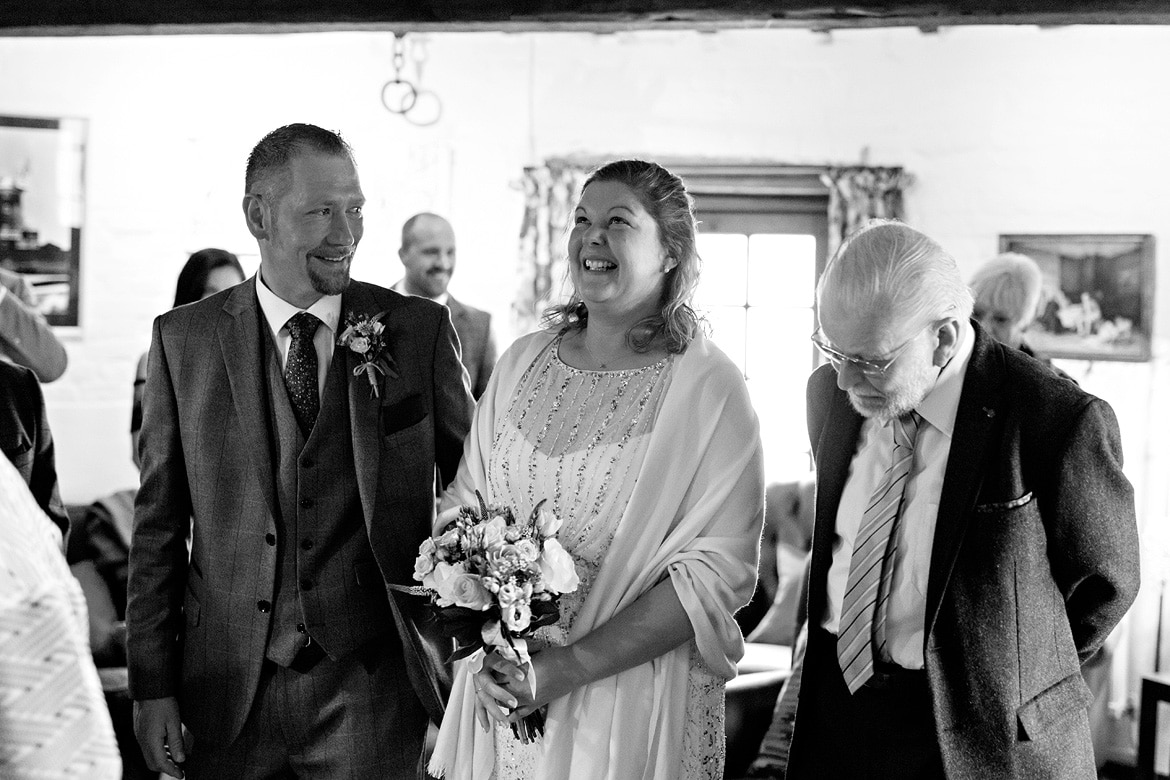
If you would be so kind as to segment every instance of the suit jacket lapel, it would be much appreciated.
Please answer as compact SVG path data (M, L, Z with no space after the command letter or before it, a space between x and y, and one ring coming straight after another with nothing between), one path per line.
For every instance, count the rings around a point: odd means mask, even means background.
M467 313L466 307L461 303L452 297L449 296L446 304L451 314L453 320L462 319L466 317Z
M261 339L268 337L262 327L262 317L254 286L256 281L254 276L249 283L237 286L227 298L217 324L217 329L221 350L227 370L232 399L242 426L246 429L265 432L263 436L249 436L250 459L270 512L279 517L279 502L276 494L271 445L271 433L264 400L267 396L263 383L264 361Z
M350 349L336 345L333 360L342 359L346 361L350 425L359 495L367 525L373 517L377 492L380 464L380 411L382 398L373 397L370 384L365 375L355 377L354 371L361 362L360 357ZM368 289L354 281L342 296L341 321L338 325L338 336L344 330L347 317L352 313L356 317L377 315L378 311L376 302ZM379 377L379 388L385 387L385 377Z
M1003 377L1002 348L974 324L975 342L967 370L957 413L937 517L928 582L925 621L925 636L929 637L935 621L981 485L988 447L1000 438L994 433L1002 427L1002 387Z
M832 561L832 552L836 534L836 516L855 450L863 419L850 405L846 394L834 385L830 388L832 394L816 451L816 509L810 568L811 576L818 578L812 581L809 591L809 619L820 621L824 616L826 591L823 585Z

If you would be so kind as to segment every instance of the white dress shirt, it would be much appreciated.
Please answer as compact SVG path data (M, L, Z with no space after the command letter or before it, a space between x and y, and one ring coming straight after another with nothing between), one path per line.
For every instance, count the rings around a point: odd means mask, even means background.
M314 345L318 360L318 383L319 397L323 397L326 378L336 341L341 309L341 295L324 295L307 309L301 309L281 299L264 284L258 271L256 277L256 288L259 304L279 351L281 371L285 366L291 339L287 326L288 319L303 310L319 318L324 325L318 327L314 335Z
M893 662L908 669L921 669L924 665L924 629L927 586L938 511L961 392L974 341L973 329L966 324L957 350L938 376L935 384L915 410L923 419L918 431L912 468L905 490L896 532L898 536L891 591L886 614L887 649ZM822 627L837 634L855 539L867 504L891 463L894 449L892 426L871 418L864 421L838 508L832 561L827 582L827 608Z

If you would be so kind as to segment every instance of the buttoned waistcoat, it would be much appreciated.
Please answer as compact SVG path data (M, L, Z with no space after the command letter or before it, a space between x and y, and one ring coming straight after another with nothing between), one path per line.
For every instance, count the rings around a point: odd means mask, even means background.
M265 386L263 319L252 280L203 301L170 311L155 320L140 444L143 465L130 558L128 636L131 691L135 699L177 695L184 720L195 733L224 742L239 732L254 696L270 627L276 562L268 536L277 534L281 511ZM387 586L410 584L418 545L430 532L436 471L444 484L453 477L470 419L470 403L446 308L355 280L342 297L342 316L383 314L385 348L392 359L392 371L379 377L376 395L354 353L338 345L332 360L344 362L350 448L363 528L372 556L372 567L355 560L352 571L332 572L330 581L359 593L379 593L346 606L340 598L319 610L324 647L335 654L380 629L352 628L374 614L402 644L408 675L432 718L440 718L448 679L442 664L444 649L420 631L421 603ZM189 562L186 538L192 532Z

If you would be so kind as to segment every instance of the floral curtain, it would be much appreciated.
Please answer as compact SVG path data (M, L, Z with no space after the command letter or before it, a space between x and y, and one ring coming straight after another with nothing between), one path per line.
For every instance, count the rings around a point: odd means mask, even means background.
M521 183L525 199L525 209L520 234L517 268L519 285L513 305L515 332L521 334L534 330L538 325L541 314L546 307L566 296L567 244L571 213L587 174L585 166L562 160L549 160L544 165L526 168Z
M843 241L870 218L904 218L903 191L913 183L913 176L899 168L864 167L835 167L827 169L820 177L830 191L827 257L832 258Z
M519 185L524 191L525 207L521 228L517 264L518 287L513 305L514 333L523 334L536 329L544 308L566 297L566 248L572 210L590 168L580 161L552 159L541 165L526 168ZM846 237L872 217L903 218L903 193L913 182L913 177L898 167L849 166L827 168L820 178L830 191L827 257L832 257Z

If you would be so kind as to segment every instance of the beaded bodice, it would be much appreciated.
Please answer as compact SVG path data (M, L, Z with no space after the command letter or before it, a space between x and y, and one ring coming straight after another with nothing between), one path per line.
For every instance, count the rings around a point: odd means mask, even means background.
M526 517L540 500L564 522L557 538L574 559L581 582L576 590L561 597L558 623L538 629L531 646L566 644L571 628L591 590L606 553L618 529L644 461L662 401L669 387L676 360L672 355L642 369L591 371L573 368L559 359L560 340L557 336L522 375L508 410L496 423L487 472L492 501L512 506L518 517ZM687 711L679 780L715 780L723 775L723 683L706 670L693 647L692 666L685 692ZM521 744L504 725L494 729L496 756L493 780L535 780L541 743ZM581 776L604 775L604 766L581 768Z
M565 632L583 601L621 519L640 468L661 398L668 384L673 358L669 357L643 368L613 371L590 371L573 368L559 359L559 336L532 364L521 379L510 408L496 426L488 471L489 486L493 496L515 508L518 517L525 517L540 500L546 500L545 508L563 520L557 538L577 563L582 581L576 592L562 597L560 629ZM564 634L553 630L552 642L564 642Z

